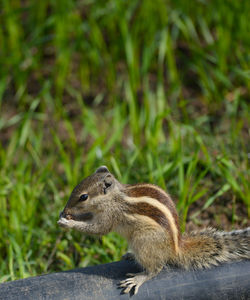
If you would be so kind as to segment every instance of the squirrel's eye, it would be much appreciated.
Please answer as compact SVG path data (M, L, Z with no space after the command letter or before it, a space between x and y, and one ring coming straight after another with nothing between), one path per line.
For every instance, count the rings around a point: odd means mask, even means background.
M83 194L79 197L79 201L86 201L88 198L88 194Z

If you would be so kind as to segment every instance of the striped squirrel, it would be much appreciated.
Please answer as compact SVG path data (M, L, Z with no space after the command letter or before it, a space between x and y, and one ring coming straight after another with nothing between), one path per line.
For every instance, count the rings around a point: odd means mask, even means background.
M166 264L173 264L188 269L206 268L224 262L229 262L235 260L250 259L250 228L228 232L222 232L210 228L182 235L180 231L177 212L174 204L169 195L156 185L148 184L137 184L133 185L123 184L116 180L106 167L102 166L93 174L82 181L74 189L64 209L61 213L58 224L67 228L73 228L88 234L101 235L114 231L126 238L133 254L124 255L128 258L133 257L143 268L143 272L135 274L127 274L128 278L118 284L125 294L131 292L137 293L140 286L146 281L158 274Z

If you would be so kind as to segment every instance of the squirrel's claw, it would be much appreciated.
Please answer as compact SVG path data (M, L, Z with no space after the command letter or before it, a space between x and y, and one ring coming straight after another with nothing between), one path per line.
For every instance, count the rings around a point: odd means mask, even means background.
M134 288L134 290L133 294L137 294L138 291L140 286L146 281L152 277L148 275L144 272L141 273L134 274L130 273L126 275L130 276L134 276L121 281L120 280L119 286L120 288L124 288L123 293L130 293L133 288Z

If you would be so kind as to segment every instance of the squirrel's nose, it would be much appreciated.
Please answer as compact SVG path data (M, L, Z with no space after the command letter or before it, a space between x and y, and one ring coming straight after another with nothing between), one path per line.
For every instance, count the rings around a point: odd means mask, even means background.
M61 218L65 218L66 215L64 211L61 211L59 216L59 220Z

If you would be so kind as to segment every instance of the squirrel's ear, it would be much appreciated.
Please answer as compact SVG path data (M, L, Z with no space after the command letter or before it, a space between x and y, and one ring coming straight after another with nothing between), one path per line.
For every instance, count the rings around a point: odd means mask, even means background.
M103 182L104 194L107 194L111 189L112 191L113 186L113 182L114 182L113 178L111 174L107 174L104 179Z
M95 173L109 173L109 171L107 167L106 166L102 166L98 168Z

